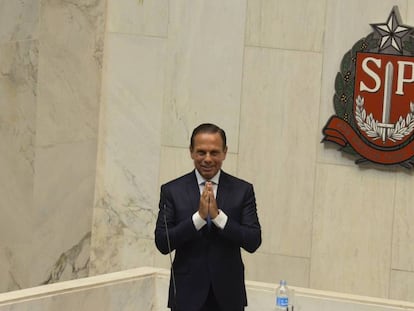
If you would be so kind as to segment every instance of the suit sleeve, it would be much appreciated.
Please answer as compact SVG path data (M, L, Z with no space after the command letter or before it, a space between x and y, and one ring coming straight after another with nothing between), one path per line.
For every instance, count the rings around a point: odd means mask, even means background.
M256 201L253 186L249 184L248 189L246 190L241 208L240 220L237 220L230 216L229 216L225 227L221 232L222 235L247 251L253 254L261 244L261 228L257 214Z
M155 234L155 243L158 250L163 254L168 254L169 252L178 248L183 244L191 240L196 238L198 233L194 225L191 216L179 222L177 222L176 208L168 190L165 186L161 186L161 190L158 215L156 223Z

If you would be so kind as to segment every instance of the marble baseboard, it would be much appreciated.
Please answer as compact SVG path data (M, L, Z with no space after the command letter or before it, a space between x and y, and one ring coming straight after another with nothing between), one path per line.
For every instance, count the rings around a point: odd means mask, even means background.
M148 267L139 268L70 281L53 284L0 294L0 311L14 311L51 310L70 311L74 310L83 311L91 310L110 311L122 310L127 311L131 310L148 311L167 311L166 303L169 275L168 270ZM414 303L392 300L374 298L363 296L350 295L290 286L295 292L294 300L295 310L302 311L381 311L414 310ZM246 281L248 304L246 311L274 311L274 305L276 284L250 281Z

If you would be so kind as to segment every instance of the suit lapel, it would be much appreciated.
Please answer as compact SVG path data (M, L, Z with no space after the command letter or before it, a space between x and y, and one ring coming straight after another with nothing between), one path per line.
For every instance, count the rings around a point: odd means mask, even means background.
M193 212L196 212L198 209L200 197L200 192L199 187L197 183L197 179L195 175L195 171L193 171L189 176L189 177L187 181L187 193L190 203L191 208L192 206Z
M224 212L225 210L225 199L227 198L230 191L230 186L228 181L227 174L222 171L221 172L220 177L217 194L217 197L216 197L218 208L223 210Z
M187 182L187 186L186 191L188 196L189 202L193 212L196 212L198 209L200 197L200 192L199 187L197 183L197 179L195 175L195 170L191 174L190 172ZM226 210L225 205L225 201L228 197L230 193L231 189L231 185L225 172L221 171L221 173L216 197L217 203L219 208L225 211Z

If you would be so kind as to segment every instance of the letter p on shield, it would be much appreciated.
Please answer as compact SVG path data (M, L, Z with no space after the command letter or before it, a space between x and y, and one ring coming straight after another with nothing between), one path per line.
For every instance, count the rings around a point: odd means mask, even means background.
M397 61L398 65L398 70L397 85L397 89L395 94L400 95L404 95L404 83L410 83L414 82L414 64L413 62L405 61ZM409 78L404 78L405 69L406 65L411 67L411 77Z

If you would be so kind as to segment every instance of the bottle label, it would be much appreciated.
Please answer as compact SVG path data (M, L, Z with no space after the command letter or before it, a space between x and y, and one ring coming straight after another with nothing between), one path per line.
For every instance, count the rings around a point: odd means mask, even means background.
M287 307L288 305L288 297L277 297L276 301L276 305L278 306Z

